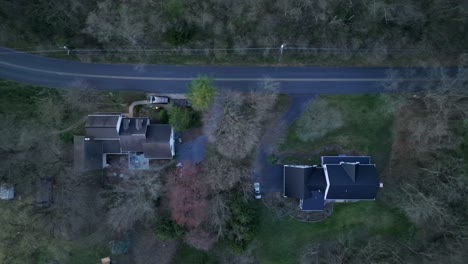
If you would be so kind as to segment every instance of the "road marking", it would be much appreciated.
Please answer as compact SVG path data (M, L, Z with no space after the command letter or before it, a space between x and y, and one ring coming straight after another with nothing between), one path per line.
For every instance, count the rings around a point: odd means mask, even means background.
M132 80L139 80L170 81L191 81L197 78L195 77L149 77L127 76L108 75L88 74L75 73L56 71L52 71L33 68L18 65L0 61L0 64L15 68L31 71L49 74L53 74L63 76L83 77L90 78L115 79ZM236 82L257 81L263 81L267 80L283 82L383 82L389 80L386 78L271 78L267 77L263 78L218 78L214 77L213 79L216 81L232 81ZM392 79L392 81L428 81L428 79Z

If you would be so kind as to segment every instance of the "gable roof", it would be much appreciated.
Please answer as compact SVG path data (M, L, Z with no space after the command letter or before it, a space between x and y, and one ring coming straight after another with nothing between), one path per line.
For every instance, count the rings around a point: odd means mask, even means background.
M369 156L323 156L322 155L321 160L322 165L335 164L339 164L342 162L354 163L357 162L361 164L371 164L371 157Z
M327 176L330 184L325 199L350 199L354 200L367 199L375 199L379 188L379 177L375 165L371 164L354 164L352 168L348 163L334 164L324 165ZM354 168L353 172L354 178L350 176L349 171Z

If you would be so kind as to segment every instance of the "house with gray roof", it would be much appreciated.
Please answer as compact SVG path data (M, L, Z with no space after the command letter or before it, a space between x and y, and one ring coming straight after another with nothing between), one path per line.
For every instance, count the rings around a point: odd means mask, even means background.
M378 190L383 186L380 182L378 173L375 164L372 165L370 156L325 156L321 158L321 166L311 165L284 165L284 181L283 196L290 197L299 199L299 205L302 211L323 211L326 203L335 202L349 202L367 200L375 200Z
M106 155L111 154L143 154L146 159L172 159L175 154L174 143L174 132L172 126L165 124L150 124L150 119L145 117L127 117L120 113L98 113L89 115L85 126L86 136L74 136L75 162L75 169L82 171L89 171L101 169L106 165Z

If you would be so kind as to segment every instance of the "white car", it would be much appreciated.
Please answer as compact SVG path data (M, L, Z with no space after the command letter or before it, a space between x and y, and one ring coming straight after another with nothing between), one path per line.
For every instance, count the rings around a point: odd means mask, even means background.
M255 199L261 199L260 184L261 183L256 182L255 181L254 186Z
M149 101L151 102L149 103L156 104L168 104L169 102L169 97L159 96L150 96Z

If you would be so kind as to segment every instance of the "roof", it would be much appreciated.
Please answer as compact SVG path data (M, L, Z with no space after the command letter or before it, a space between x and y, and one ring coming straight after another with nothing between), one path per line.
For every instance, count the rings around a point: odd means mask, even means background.
M147 127L150 123L148 118L123 118L121 122L119 131L119 135L145 135L147 130Z
M330 185L327 194L326 199L350 199L354 200L367 199L375 199L379 188L379 177L375 165L371 164L352 164L344 163L342 164L334 164L325 165ZM353 176L349 174L352 169L354 170Z
M301 199L306 199L311 197L312 195L311 191L319 191L324 192L327 185L325 176L323 168L316 167L310 166L284 166L284 195L288 197L293 197Z
M306 184L310 192L311 191L318 191L325 192L327 185L324 169L320 167L313 167L310 171L308 179L306 180Z
M146 140L145 135L141 135L135 134L137 135L121 135L120 138L120 145L122 152L143 152L143 144Z
M88 140L84 140L84 136L74 136L74 169L77 171L89 171L101 169L103 165L102 161L103 147L103 141Z
M306 183L307 179L307 173L310 167L304 167L284 166L284 196L297 198L301 199L305 199L310 197L310 193L307 189Z
M323 211L324 209L325 204L324 199L324 192L314 191L311 192L311 197L307 199L301 200L300 205L301 209L304 211Z
M121 114L96 114L94 115L89 115L85 126L86 130L86 137L93 138L103 138L108 139L106 138L118 139L118 129L121 118Z
M146 141L142 145L144 154L146 158L153 159L172 159L173 155L172 156L171 142L172 128L170 125L160 124L155 125L149 125L147 129L146 137Z
M340 162L358 162L361 164L371 164L371 157L369 156L322 156L321 159L322 165L335 164L340 164Z
M13 185L9 185L9 184L2 183L1 185L0 183L0 199L5 200L9 200L14 199L15 193L15 189Z
M102 142L103 152L104 153L108 154L111 153L121 153L121 145L119 140L104 140L100 142Z

